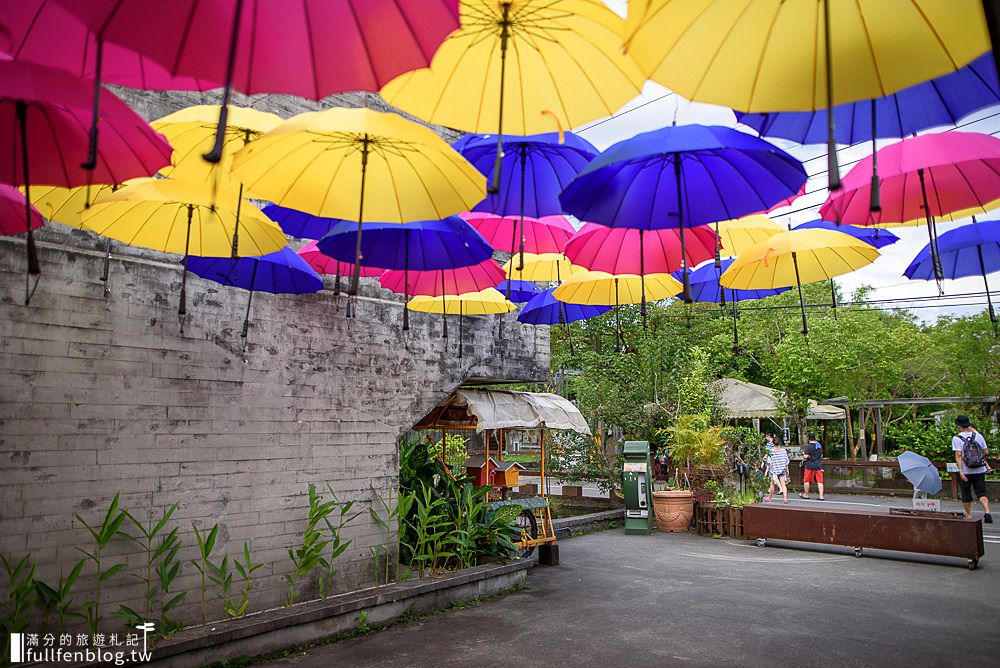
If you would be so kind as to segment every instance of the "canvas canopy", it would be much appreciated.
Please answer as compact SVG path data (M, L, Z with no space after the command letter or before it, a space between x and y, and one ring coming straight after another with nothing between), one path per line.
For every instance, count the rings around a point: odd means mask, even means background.
M725 378L711 384L710 387L718 396L726 418L772 418L784 416L780 406L781 393L768 387L735 379ZM815 400L809 400L809 409L805 418L812 420L840 420L845 418L845 410L833 406L819 405Z
M476 433L489 429L525 428L566 429L589 435L592 431L576 406L563 397L550 393L538 393L511 391L479 390L457 390L453 405L457 407L465 406L468 414L476 418Z

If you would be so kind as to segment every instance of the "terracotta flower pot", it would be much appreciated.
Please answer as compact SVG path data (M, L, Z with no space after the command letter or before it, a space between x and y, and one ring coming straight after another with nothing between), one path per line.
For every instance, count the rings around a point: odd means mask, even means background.
M652 492L653 500L653 507L658 530L666 532L681 532L687 529L693 519L693 500L691 491L656 491Z

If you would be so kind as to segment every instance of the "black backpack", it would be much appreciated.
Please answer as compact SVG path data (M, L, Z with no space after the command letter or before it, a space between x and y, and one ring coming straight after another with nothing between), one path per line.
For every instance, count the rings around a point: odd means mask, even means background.
M978 440L976 432L971 432L967 438L960 433L959 436L963 443L962 456L963 465L969 470L985 466L985 449Z

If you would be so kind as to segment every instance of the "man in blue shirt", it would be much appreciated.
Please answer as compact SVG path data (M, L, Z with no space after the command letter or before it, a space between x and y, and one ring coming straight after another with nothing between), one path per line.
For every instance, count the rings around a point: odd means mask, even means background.
M818 500L824 500L824 488L822 462L823 450L822 445L817 441L814 433L811 432L807 434L808 443L803 448L804 457L803 462L804 473L803 471L804 493L799 496L805 499L809 498L810 482L816 482L818 489Z

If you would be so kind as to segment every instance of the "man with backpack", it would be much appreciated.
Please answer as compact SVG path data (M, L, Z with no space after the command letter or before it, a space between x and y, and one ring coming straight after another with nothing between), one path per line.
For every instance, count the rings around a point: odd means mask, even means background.
M952 446L960 472L959 484L965 509L965 517L971 517L971 506L974 491L985 511L984 523L992 523L985 479L987 468L986 458L989 453L985 440L972 426L968 416L962 415L956 418L955 423L960 432L953 438Z

